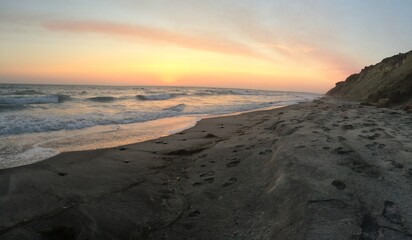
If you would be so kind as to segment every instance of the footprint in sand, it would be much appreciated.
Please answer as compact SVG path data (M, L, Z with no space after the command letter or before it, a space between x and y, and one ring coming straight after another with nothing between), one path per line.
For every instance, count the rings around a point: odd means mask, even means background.
M366 138L372 140L373 140L381 136L381 134L376 133L372 135L360 135L358 136L362 138Z
M298 145L300 146L295 146L295 148L299 149L307 147L304 145Z
M228 167L232 167L237 166L240 162L240 160L234 160L236 161L232 161L225 165Z
M215 175L215 172L214 171L210 171L202 174L200 174L200 177L211 176Z
M404 221L403 220L399 212L399 208L398 207L394 202L390 201L385 201L384 204L384 209L382 213L382 214L386 219L392 223L396 224L400 224Z
M193 187L197 187L202 185L205 183L201 182L196 182L192 184Z
M404 165L393 160L391 162L394 167L401 169L405 166Z
M349 124L348 125L344 125L343 124L342 129L347 130L353 130L354 129L353 125Z
M208 177L210 178L206 178L202 181L204 182L196 182L191 185L194 187L198 187L204 185L206 183L213 183L215 179L214 177Z
M200 215L200 211L198 210L196 210L192 212L187 216L191 217L195 217L199 215Z
M342 148L344 147L339 147L334 150L334 151L339 154L348 154L352 152L353 152L353 150Z
M213 134L210 133L206 135L205 134L204 138L217 138L217 136Z
M346 139L346 138L342 136L338 136L338 140L341 141L345 141Z
M322 127L322 130L328 132L332 129L326 127Z
M339 190L344 190L346 187L346 185L343 181L339 180L334 180L331 184Z
M206 154L202 154L197 157L199 158L204 158L208 155Z
M365 147L367 147L367 148L372 150L373 149L377 149L377 148L381 149L385 147L386 146L385 144L381 144L377 142L375 142L371 144L366 144Z
M272 150L268 149L267 150L259 152L259 155L265 155L269 153L272 153Z
M363 126L366 127L371 127L376 126L378 125L374 122L367 122L369 123L364 123Z
M224 187L225 187L229 186L233 184L237 181L237 178L233 177L228 180L228 181L221 185Z
M214 181L214 177L212 177L204 179L205 182L208 183L213 183Z
M191 223L184 223L183 226L184 226L186 230L192 230L194 227L195 226Z
M354 158L350 160L350 166L351 170L357 173L359 173L366 177L373 178L377 178L381 176L379 169L368 163L364 160L360 158Z

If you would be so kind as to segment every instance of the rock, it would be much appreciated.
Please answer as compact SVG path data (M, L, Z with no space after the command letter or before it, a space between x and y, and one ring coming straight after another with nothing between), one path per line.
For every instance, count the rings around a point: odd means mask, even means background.
M388 107L390 103L390 100L387 98L381 98L377 101L376 106L379 107Z
M410 113L412 113L412 105L406 105L406 107L405 105L403 109L407 112Z

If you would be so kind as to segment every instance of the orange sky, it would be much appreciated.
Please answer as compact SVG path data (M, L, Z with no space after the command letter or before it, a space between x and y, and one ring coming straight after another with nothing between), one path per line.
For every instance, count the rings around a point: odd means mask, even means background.
M166 1L157 0L137 6L127 1L106 1L103 5L93 2L68 5L51 1L34 1L26 5L20 0L15 3L0 2L1 37L0 54L0 82L76 84L204 86L321 92L327 91L335 82L343 80L349 75L358 71L364 66L382 60L377 58L393 49L365 54L363 43L358 46L353 38L340 34L338 30L348 31L350 25L334 4L316 3L319 16L314 16L314 8L306 3L290 4L286 1L282 4L265 1L251 2L225 1L221 3L196 3L178 0L173 6ZM341 18L329 23L334 15ZM293 19L288 14L300 13ZM363 50L356 51L361 46ZM267 11L271 6L272 12Z

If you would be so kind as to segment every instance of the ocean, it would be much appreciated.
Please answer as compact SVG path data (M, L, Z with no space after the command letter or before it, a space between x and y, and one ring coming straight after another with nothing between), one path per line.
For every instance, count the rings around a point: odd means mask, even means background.
M28 164L46 159L61 152L85 150L112 147L148 140L172 134L194 126L202 118L232 114L255 110L276 108L314 99L321 96L317 94L307 93L235 89L179 87L92 86L56 85L40 85L0 84L0 168L8 168Z

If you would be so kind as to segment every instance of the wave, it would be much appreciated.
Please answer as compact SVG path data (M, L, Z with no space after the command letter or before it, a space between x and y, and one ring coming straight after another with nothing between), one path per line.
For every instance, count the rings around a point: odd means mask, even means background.
M174 93L168 94L170 93L166 93L164 94L157 94L141 95L137 95L136 98L143 101L148 100L166 100L180 96L183 96L188 94L182 93Z
M196 89L198 90L193 90L186 92L181 92L180 89L178 93L166 93L168 92L161 93L158 91L154 91L148 90L145 92L146 94L137 95L136 98L139 100L145 101L152 100L152 101L157 100L167 100L178 97L185 96L190 96L194 97L199 96L210 96L233 95L245 95L268 96L278 96L284 94L281 92L275 92L256 90L229 89Z
M90 113L79 115L67 116L53 116L51 115L46 117L38 116L20 116L15 119L11 125L8 120L10 115L4 114L0 114L0 137L5 136L24 134L32 133L47 132L63 130L73 130L91 127L118 124L126 124L149 121L164 118L173 117L181 115L179 112L174 111L144 112L126 111L121 113L112 115L108 114L102 116L95 113Z
M5 111L11 111L24 109L27 108L23 105L14 105L0 104L0 112Z
M111 96L100 96L98 97L94 97L88 98L88 100L98 102L112 102L116 100L116 98Z
M41 95L45 93L39 91L33 90L23 90L21 91L17 91L7 94L8 95Z
M187 105L183 104L178 104L155 112L149 111L134 110L126 111L121 111L115 114L109 112L101 114L93 112L76 115L67 114L62 116L58 115L17 115L13 119L12 124L10 121L10 116L14 116L5 112L5 114L0 114L0 137L14 135L41 132L45 132L63 130L72 130L90 127L117 124L125 124L141 122L170 117L193 115L215 115L246 111L273 106L287 105L284 101L272 102L229 105L225 106L214 105L212 106L187 109ZM31 106L16 106L24 108Z
M186 106L185 104L180 104L170 107L162 109L165 111L171 111L180 112L184 111L184 110Z
M199 96L203 96L220 95L272 95L276 96L282 93L280 92L273 92L261 90L255 90L237 89L203 89L195 92L191 95Z
M57 95L33 95L29 96L25 95L9 95L7 96L0 96L0 104L11 105L15 105L36 104L57 103L59 103L59 96Z
M61 94L57 95L58 97L58 102L61 103L67 101L72 100L72 97L68 95Z
M70 96L66 95L7 95L5 96L0 96L0 104L3 105L15 106L31 104L40 104L55 103L59 103L70 100L71 98Z

